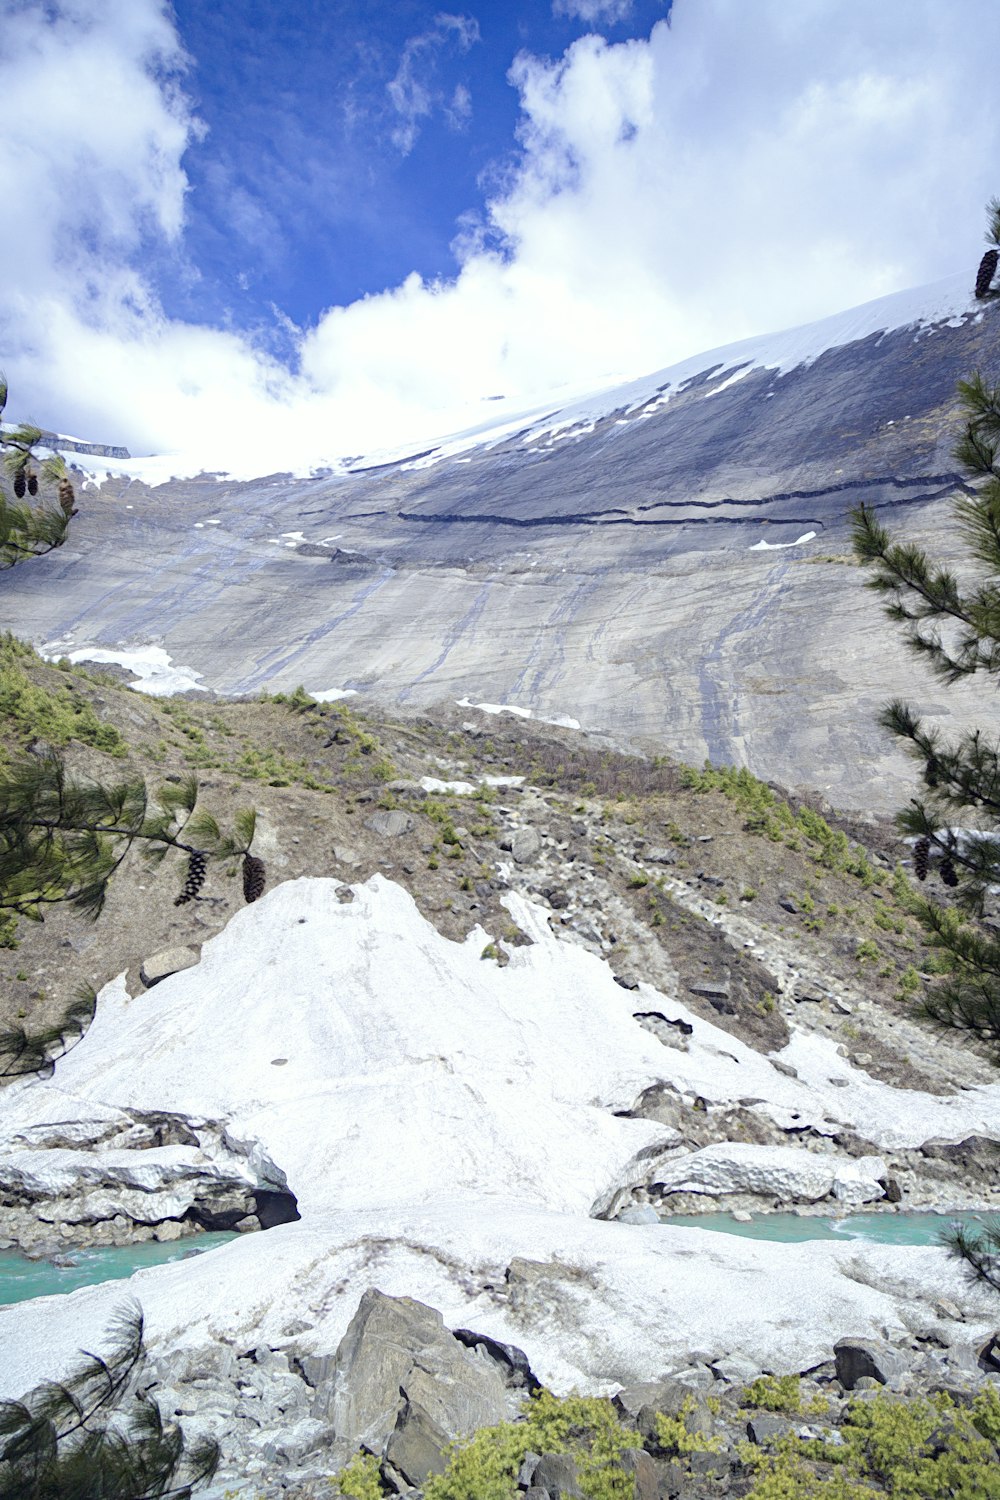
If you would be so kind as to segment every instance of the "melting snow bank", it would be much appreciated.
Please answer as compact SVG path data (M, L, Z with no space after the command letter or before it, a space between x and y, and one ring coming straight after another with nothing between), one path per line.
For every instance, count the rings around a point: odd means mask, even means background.
M508 714L518 717L569 729L579 730L582 726L577 719L564 715L549 717L536 714L533 710L513 705L484 702L473 702L468 696L456 701L459 707L475 709L493 715Z
M813 1147L728 1145L691 1151L669 1126L622 1115L656 1083L689 1100L741 1100L793 1132L858 1130L878 1146L996 1133L1000 1086L978 1087L944 1099L889 1087L852 1068L826 1039L794 1035L778 1066L648 986L627 993L600 958L555 939L541 910L511 895L508 908L532 943L511 949L505 968L482 956L488 935L478 928L460 945L442 938L403 890L378 875L350 892L331 879L290 880L238 914L203 950L200 963L131 998L123 975L103 989L91 1030L48 1079L21 1080L0 1093L0 1178L56 1228L74 1172L91 1172L88 1214L119 1212L136 1220L185 1207L164 1200L182 1173L185 1198L193 1175L254 1189L287 1185L303 1217L196 1259L139 1273L129 1285L145 1307L152 1356L180 1382L197 1380L205 1363L234 1372L248 1350L281 1381L293 1361L333 1355L367 1288L428 1302L455 1325L524 1349L537 1376L556 1390L599 1389L653 1379L697 1349L780 1370L819 1364L841 1334L901 1333L946 1293L967 1310L969 1339L981 1329L971 1292L941 1251L838 1243L783 1245L593 1218L615 1212L637 1184L683 1183L686 1189L868 1201L882 1193L880 1157L849 1158L814 1136ZM0 1311L0 1396L17 1396L39 1379L64 1373L79 1347L92 1347L124 1291L117 1282ZM256 1414L197 1410L221 1434L231 1466L249 1446L277 1442L288 1422L276 1399ZM654 1012L685 1027L686 1050L665 1046L640 1022ZM184 1149L134 1126L170 1120ZM301 1443L319 1442L319 1428L306 1428Z
M781 543L771 543L763 539L752 545L748 550L754 551L773 550L779 550L799 546L816 538L817 533L812 530L800 536L795 542Z
M133 673L138 680L128 686L149 696L166 697L188 691L209 691L200 681L202 674L188 667L174 665L172 659L162 647L150 645L137 648L110 649L90 647L71 647L68 642L58 640L39 646L39 654L47 660L68 659L72 664L85 663L118 665Z

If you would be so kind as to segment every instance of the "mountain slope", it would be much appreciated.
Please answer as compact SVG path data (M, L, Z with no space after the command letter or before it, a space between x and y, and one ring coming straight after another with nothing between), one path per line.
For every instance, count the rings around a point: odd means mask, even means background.
M6 621L56 650L161 645L210 687L229 694L304 683L309 690L352 689L407 709L470 696L576 720L626 743L667 748L692 760L737 761L790 784L808 782L842 805L897 805L907 781L903 765L872 727L874 712L889 692L912 685L910 663L879 630L877 610L847 562L846 513L862 498L948 545L947 500L961 489L952 447L957 378L996 359L996 309L972 303L965 279L874 303L834 320L686 360L682 366L549 413L502 414L479 430L410 455L305 479L278 475L251 481L201 477L155 485L127 477L128 464L86 493L71 545L19 574L6 599ZM952 694L927 700L931 715L975 712Z

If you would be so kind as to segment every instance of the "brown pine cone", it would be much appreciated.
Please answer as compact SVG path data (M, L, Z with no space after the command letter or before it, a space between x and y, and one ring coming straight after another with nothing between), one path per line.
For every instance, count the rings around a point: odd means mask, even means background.
M242 869L244 898L247 904L254 902L263 895L266 883L266 869L263 861L248 853L244 856Z

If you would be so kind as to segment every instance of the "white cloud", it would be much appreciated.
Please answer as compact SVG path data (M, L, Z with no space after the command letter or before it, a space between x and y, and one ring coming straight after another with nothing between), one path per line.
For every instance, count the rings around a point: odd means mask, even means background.
M496 392L538 396L550 386L639 374L714 344L807 320L969 266L970 281L980 254L985 200L999 188L1000 104L992 69L1000 44L1000 8L991 0L944 8L934 0L756 0L678 0L648 38L614 44L585 35L556 60L521 55L510 73L522 103L518 158L484 209L463 222L456 279L428 285L415 275L385 293L329 310L297 340L302 367L293 373L238 334L168 321L141 269L149 243L183 253L184 147L197 127L176 86L183 60L166 6L154 0L30 0L5 21L0 80L6 115L0 184L9 219L0 243L0 343L17 413L138 449L197 445L226 465L236 450L254 444L261 468L312 461L428 437L459 423L458 409ZM423 120L419 47L401 93L400 129ZM475 39L468 17L441 15L435 23L436 46Z
M442 109L453 128L467 119L472 110L468 88L458 85L448 105L436 79L438 55L448 41L454 40L463 53L480 40L478 23L471 17L440 12L430 29L406 41L395 76L387 86L390 101L399 119L391 135L393 143L404 157L412 151L420 132L421 123L432 115L437 107Z
M565 16L581 20L587 24L602 23L611 24L628 18L633 8L633 0L554 0L553 13L558 16Z

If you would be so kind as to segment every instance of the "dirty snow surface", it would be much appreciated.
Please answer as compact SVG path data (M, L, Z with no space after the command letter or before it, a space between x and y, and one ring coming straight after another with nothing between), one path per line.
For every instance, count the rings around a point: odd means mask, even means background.
M945 1291L961 1297L961 1280L941 1251L832 1243L773 1245L688 1229L629 1225L592 1217L613 1207L623 1188L674 1172L695 1180L706 1164L679 1158L675 1132L651 1121L619 1117L645 1088L664 1079L692 1099L754 1098L788 1124L857 1125L877 1144L988 1133L1000 1114L1000 1086L980 1087L943 1099L896 1090L856 1072L823 1041L794 1034L784 1058L794 1061L797 1079L648 986L627 993L600 958L554 938L540 909L509 896L510 912L533 942L512 949L505 968L483 954L489 935L476 928L462 945L443 939L400 887L377 875L351 891L326 878L289 881L241 912L203 950L200 963L131 998L121 977L104 988L93 1027L48 1080L28 1079L0 1093L0 1155L33 1153L36 1176L58 1171L60 1141L102 1136L98 1124L123 1112L168 1111L197 1129L222 1125L227 1148L272 1182L285 1179L298 1200L302 1221L244 1237L212 1253L139 1273L127 1285L143 1302L153 1350L212 1343L333 1351L366 1288L415 1297L441 1309L447 1324L474 1327L525 1349L539 1377L556 1389L604 1389L656 1376L693 1350L736 1351L777 1369L804 1368L827 1357L837 1336L890 1330ZM123 1285L111 1283L0 1310L0 1396L13 1396L65 1368L122 1301ZM815 1159L785 1147L747 1147L728 1164L715 1152L712 1181L734 1172L780 1186L790 1156ZM666 1047L634 1018L653 1009L693 1027L687 1051ZM543 1265L529 1295L512 1296L507 1271L517 1257ZM851 1195L864 1198L878 1159L857 1161Z

